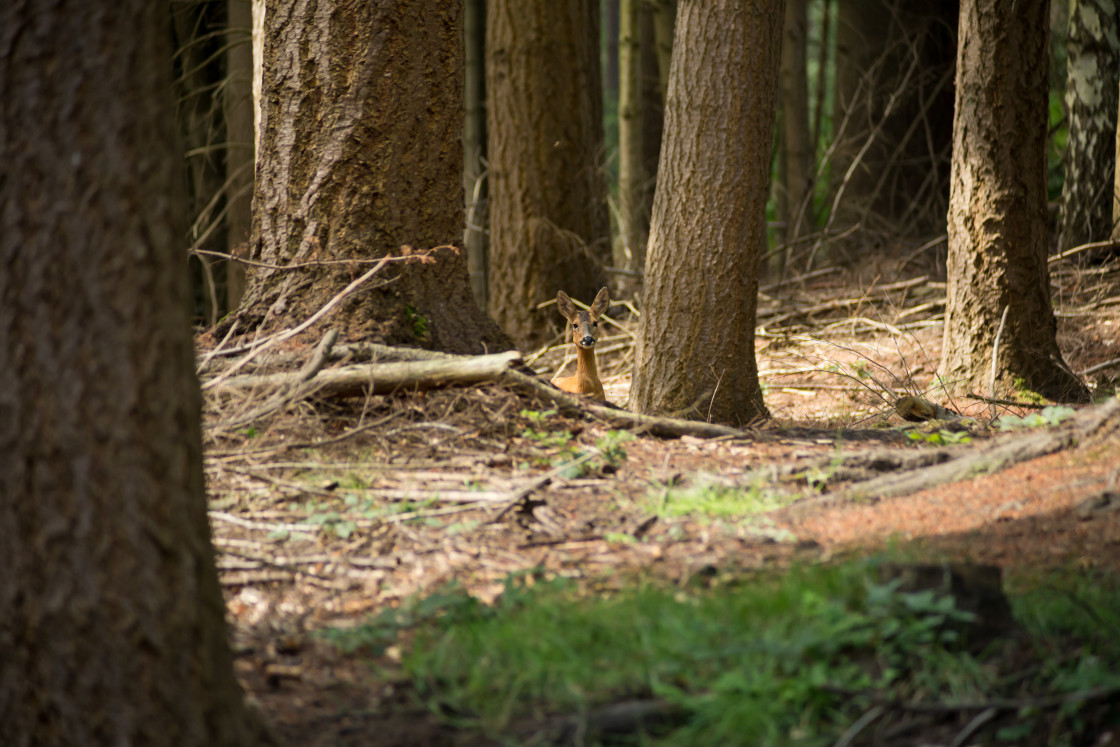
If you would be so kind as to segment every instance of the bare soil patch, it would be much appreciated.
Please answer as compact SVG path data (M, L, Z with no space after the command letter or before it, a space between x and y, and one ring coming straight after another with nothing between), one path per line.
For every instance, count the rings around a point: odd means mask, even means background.
M416 706L407 685L342 656L314 636L316 630L353 625L380 610L455 582L483 600L493 600L510 574L529 570L581 579L605 589L641 575L681 582L701 576L747 573L900 546L913 558L969 560L1001 565L1010 584L1048 567L1120 572L1120 433L1106 427L1074 446L998 472L887 499L819 500L845 490L842 456L873 451L911 453L935 447L910 438L890 406L892 394L928 392L939 354L944 286L923 277L884 286L837 272L762 290L757 355L772 420L739 439L657 438L640 434L625 442L600 421L548 412L552 407L502 383L343 398L300 398L272 414L230 426L272 394L261 392L207 397L207 463L214 539L243 681L283 741L290 744L477 744L477 736L461 734ZM1063 266L1055 274L1063 351L1075 372L1120 358L1120 270ZM671 515L665 501L703 487L754 490L765 499L758 513L746 519ZM600 352L608 399L624 405L632 352L631 320L620 319ZM244 373L298 370L311 355L323 327L244 367ZM983 402L927 397L986 423L993 409ZM566 350L557 347L527 359L536 370L552 372L565 365ZM965 449L1023 437L977 427ZM1101 392L1114 390L1120 367L1106 366L1086 376ZM219 355L210 358L204 382L230 362ZM219 342L203 334L199 355L213 353ZM808 477L794 467L813 464ZM1030 412L1002 407L1004 415Z

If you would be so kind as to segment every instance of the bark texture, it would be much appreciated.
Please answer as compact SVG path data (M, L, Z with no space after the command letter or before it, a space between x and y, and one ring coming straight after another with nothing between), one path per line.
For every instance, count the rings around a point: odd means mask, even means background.
M740 425L768 415L762 400L754 352L754 336L759 260L766 247L765 218L778 75L782 12L781 0L714 1L679 4L666 112L665 132L651 225L643 315L637 339L636 361L629 407L642 413L692 411L692 416Z
M1086 389L1068 372L1056 343L1056 322L1051 306L1047 257L1045 154L1047 99L1048 0L966 0L961 8L951 199L949 213L948 303L940 375L951 391L972 390L995 395L1022 387L1055 399L1082 398ZM1005 307L1008 311L996 359L997 392L987 392L996 335Z
M461 244L463 233L463 4L441 0L422 0L363 2L359 0L269 0L266 7L261 136L255 192L251 258L276 265L321 260L371 259L401 252L402 245L418 250ZM475 305L469 285L466 258L458 249L436 251L433 263L398 264L387 274L394 280L353 295L330 320L352 340L363 338L391 343L409 343L455 352L473 353L508 348L508 340ZM239 316L247 323L303 321L361 272L361 267L327 266L298 270L253 269Z
M554 309L536 309L562 289L575 298L592 298L606 283L604 267L611 257L605 174L602 169L603 137L599 44L599 3L591 0L492 0L487 7L487 73L491 206L490 221L489 309L493 318L522 347L533 347L553 337L559 320Z
M1069 121L1064 180L1061 198L1057 250L1062 251L1084 244L1108 239L1112 231L1112 188L1115 171L1115 153L1120 61L1120 11L1115 0L1070 0L1067 51L1066 107Z
M258 742L233 671L207 518L201 455L200 404L188 315L189 291L183 262L184 204L171 91L168 5L139 0L102 4L73 0L51 4L9 3L0 7L0 86L5 94L0 116L0 192L0 557L0 743L7 745L250 745Z

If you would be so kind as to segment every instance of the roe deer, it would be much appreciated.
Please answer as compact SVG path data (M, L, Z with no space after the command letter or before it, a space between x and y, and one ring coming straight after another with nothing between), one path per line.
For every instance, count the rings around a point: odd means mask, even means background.
M605 286L598 292L589 311L578 310L568 295L560 290L557 295L557 309L565 316L569 323L566 336L568 340L575 344L577 355L577 368L574 376L553 378L552 384L566 392L588 395L596 399L605 401L605 393L598 374L594 348L599 317L606 312L610 302L609 291Z

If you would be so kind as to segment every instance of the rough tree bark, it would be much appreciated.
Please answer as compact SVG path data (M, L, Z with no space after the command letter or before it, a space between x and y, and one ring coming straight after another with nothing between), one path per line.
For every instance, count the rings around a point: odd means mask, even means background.
M778 75L782 13L781 0L714 0L679 5L666 111L664 139L650 234L642 323L639 328L630 409L646 413L692 411L692 416L740 425L768 415L762 399L754 353L754 332L759 262L766 245L765 218Z
M533 347L553 337L560 319L553 308L536 309L562 289L576 299L591 299L606 282L604 267L610 258L610 233L603 159L602 89L599 55L599 3L588 0L490 0L487 10L487 88L489 96L490 218L489 310L493 318L523 347Z
M401 252L402 245L418 250L461 244L463 233L463 4L441 0L376 1L346 0L269 0L266 6L262 117L250 257L276 266L318 260L368 260ZM510 344L493 322L477 309L469 285L466 258L457 248L435 251L432 263L395 264L391 282L378 284L347 299L329 322L344 329L346 336L468 353L501 350ZM238 319L245 323L302 321L361 273L362 268L335 264L299 270L253 268Z
M1023 387L1054 399L1082 399L1087 394L1083 385L1069 372L1056 343L1056 321L1051 307L1047 253L1045 159L1048 83L1048 0L966 0L961 7L949 223L948 300L940 376L950 391L974 390L994 395ZM991 362L1004 310L1008 309L996 360L997 392L988 392Z
M1061 198L1057 250L1062 251L1087 243L1108 239L1112 229L1112 183L1115 170L1115 147L1117 128L1118 87L1120 80L1120 12L1115 0L1070 0L1067 43L1067 72L1065 96L1069 123L1067 148L1064 160L1065 174Z
M5 94L0 116L0 201L0 538L0 742L7 745L147 744L250 746L261 741L234 676L207 518L202 465L199 395L189 323L189 288L183 268L184 204L171 89L168 4L137 0L103 4L72 0L52 4L8 3L0 7L0 86Z

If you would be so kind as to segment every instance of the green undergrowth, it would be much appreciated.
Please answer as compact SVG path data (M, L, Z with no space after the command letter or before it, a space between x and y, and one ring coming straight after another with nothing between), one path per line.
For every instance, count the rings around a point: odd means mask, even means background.
M971 615L957 609L952 599L926 591L903 593L895 583L877 583L876 561L857 561L840 566L800 568L772 576L754 576L714 587L681 588L646 581L609 594L591 593L578 584L531 574L512 577L494 605L486 605L455 588L392 609L356 628L325 634L339 648L375 658L389 645L399 645L403 674L435 716L518 744L513 736L557 716L585 714L609 703L657 698L682 715L657 734L636 734L618 743L712 745L832 745L863 715L885 703L1003 702L985 731L988 744L1016 744L1017 735L1045 728L1050 734L1075 735L1100 725L1101 700L1075 698L1056 706L1030 706L1033 698L1117 688L1105 717L1120 723L1120 584L1116 579L1042 578L1017 591L1010 602L1022 632L977 648L964 632ZM982 710L966 710L964 723ZM1079 743L1059 739L1038 744Z

